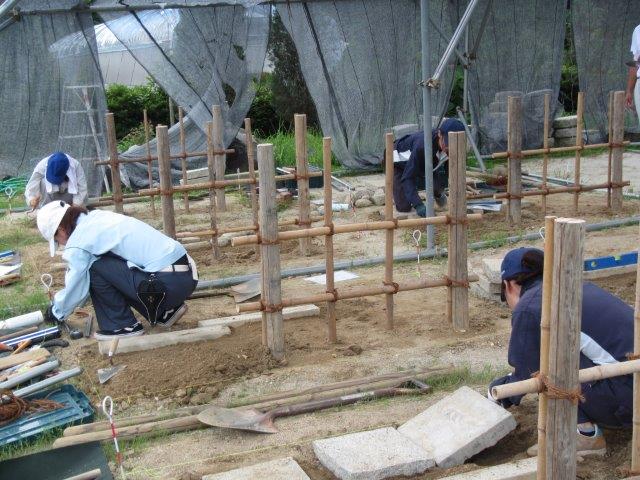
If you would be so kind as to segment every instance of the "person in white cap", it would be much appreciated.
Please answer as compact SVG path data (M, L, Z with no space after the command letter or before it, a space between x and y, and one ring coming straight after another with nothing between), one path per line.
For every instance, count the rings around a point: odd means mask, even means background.
M131 309L135 307L151 324L169 328L188 310L185 302L197 285L197 270L195 264L181 244L141 221L134 218L107 211L96 210L88 211L83 207L70 205L62 201L54 201L40 208L37 217L37 225L42 235L49 243L51 256L55 255L57 245L64 246L63 257L68 266L65 278L65 287L57 293L45 315L45 320L52 322L63 322L90 294L100 330L94 336L101 341L116 337L136 336L144 333L144 328L136 319Z
M25 197L27 203L33 210L54 200L62 200L69 204L84 205L87 200L87 184L84 172L79 162L71 156L61 152L57 152L39 161L34 170L25 188Z

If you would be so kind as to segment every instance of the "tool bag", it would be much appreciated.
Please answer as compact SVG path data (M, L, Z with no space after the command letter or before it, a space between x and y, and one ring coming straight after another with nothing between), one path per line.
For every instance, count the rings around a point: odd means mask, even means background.
M166 286L152 272L148 278L139 283L136 293L138 298L145 307L147 314L147 318L152 326L155 326L157 319L160 306L164 300L166 295Z

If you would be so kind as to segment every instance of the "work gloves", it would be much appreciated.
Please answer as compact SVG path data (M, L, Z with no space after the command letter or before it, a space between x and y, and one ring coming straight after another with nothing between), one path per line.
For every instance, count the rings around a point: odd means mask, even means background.
M50 304L46 311L44 315L44 321L47 323L51 323L55 325L60 325L58 324L63 323L63 320L57 318L53 312L53 304Z
M417 215L424 218L425 216L426 218L426 206L422 203L418 204L420 205L415 206L415 208Z

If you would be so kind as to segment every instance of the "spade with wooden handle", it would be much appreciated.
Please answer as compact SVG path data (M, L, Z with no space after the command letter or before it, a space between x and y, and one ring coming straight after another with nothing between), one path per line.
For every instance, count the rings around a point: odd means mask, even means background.
M113 366L113 357L117 349L119 338L115 337L111 342L108 353L109 362L110 366L107 368L97 369L98 377L100 384L104 384L108 381L114 376L126 367L126 365L121 365Z

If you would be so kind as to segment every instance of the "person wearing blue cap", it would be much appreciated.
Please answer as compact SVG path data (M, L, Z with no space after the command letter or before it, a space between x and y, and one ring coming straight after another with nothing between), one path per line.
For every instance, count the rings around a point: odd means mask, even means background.
M540 350L540 329L542 305L542 282L544 255L541 249L521 247L510 251L503 259L501 267L502 291L501 296L512 312L512 328L508 352L508 362L515 369L512 373L493 381L489 387L488 398L495 401L491 395L491 388L495 386L528 379L539 370ZM633 351L633 309L619 298L590 283L583 283L583 292L580 340L580 369L627 360L628 353ZM632 425L633 384L632 374L583 384L581 388L585 401L578 404L577 452L581 455L605 455L607 446L600 426L618 428ZM522 396L515 396L496 401L506 408L520 404ZM526 451L531 456L537 456L537 444Z
M40 207L54 200L61 200L69 204L78 205L85 205L87 198L87 184L84 172L79 162L69 155L62 152L56 152L51 155L39 161L34 170L25 188L25 196L27 204L33 209Z
M419 195L417 190L425 188L425 161L424 132L421 131L401 137L394 142L394 171L393 194L395 206L398 212L409 212L413 208L420 217L426 217L426 207ZM448 186L448 167L447 163L448 147L448 132L455 132L464 131L464 125L457 119L445 119L438 128L432 129L433 175L433 182L434 198L438 206L443 207L447 204L445 190Z

